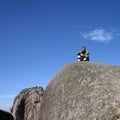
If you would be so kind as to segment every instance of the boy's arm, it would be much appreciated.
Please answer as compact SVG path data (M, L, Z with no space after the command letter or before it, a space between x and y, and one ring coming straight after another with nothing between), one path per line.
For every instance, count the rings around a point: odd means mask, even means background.
M84 54L88 56L89 56L90 52L88 51Z

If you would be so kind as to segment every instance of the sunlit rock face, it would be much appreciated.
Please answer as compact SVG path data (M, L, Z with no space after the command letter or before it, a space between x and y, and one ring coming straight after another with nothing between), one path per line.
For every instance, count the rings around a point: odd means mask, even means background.
M78 63L73 63L65 66L50 82L47 87L44 93L43 100L41 107L40 114L40 119L38 120L119 120L120 118L120 67L101 64L88 62L76 62Z
M12 112L15 120L39 120L40 116L40 111L41 103L43 95L43 88L39 87L32 87L34 88L29 88L25 89L18 95L14 101L14 103L12 108Z

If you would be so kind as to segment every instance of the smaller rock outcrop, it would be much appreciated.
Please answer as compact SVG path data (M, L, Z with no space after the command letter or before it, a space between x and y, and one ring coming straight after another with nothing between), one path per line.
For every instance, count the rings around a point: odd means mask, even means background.
M6 111L0 110L0 120L14 120L14 119L11 113L10 113Z
M15 99L14 102L12 109L12 112L15 120L39 120L40 114L41 100L42 102L43 93L44 91L42 87L32 87L34 88L29 88L25 89L21 92L20 93Z

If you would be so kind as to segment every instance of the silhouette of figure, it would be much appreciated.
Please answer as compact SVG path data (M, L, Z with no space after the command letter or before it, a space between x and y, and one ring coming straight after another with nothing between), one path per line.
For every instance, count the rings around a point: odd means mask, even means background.
M89 61L89 56L90 52L85 49L87 48L83 46L81 52L78 52L77 54L77 58L78 62L81 61Z

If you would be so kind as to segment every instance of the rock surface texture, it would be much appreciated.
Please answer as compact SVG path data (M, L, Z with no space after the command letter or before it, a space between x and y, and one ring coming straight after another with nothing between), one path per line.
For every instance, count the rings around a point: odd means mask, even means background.
M0 111L0 120L14 120L14 119L11 113L1 110Z
M41 103L43 95L43 88L39 87L34 87L32 88L24 89L16 98L13 105L12 110L13 115L15 120L39 120L40 116L40 111Z
M37 110L32 108L32 112L37 116L36 114L40 114L40 119L38 120L120 120L120 67L87 62L79 62L77 63L73 63L66 66L56 75L48 85L44 93L43 99L41 107L41 112L39 112L38 108ZM21 100L18 98L15 100L21 101L21 105L25 107L25 113L28 117L27 113L33 115L31 112L28 100L23 99ZM23 104L27 104L28 107L27 107ZM30 119L33 120L37 120L36 118L34 119ZM21 120L23 119L18 119ZM29 119L24 119L27 120Z

